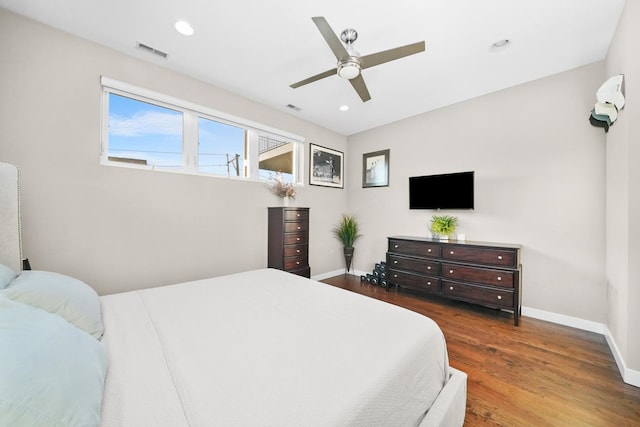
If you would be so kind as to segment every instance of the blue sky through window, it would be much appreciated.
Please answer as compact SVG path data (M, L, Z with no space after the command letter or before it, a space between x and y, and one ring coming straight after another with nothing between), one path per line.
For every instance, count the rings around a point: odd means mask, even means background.
M203 118L198 118L198 125L199 144L198 157L198 172L229 176L243 176L245 129Z
M144 160L153 167L176 170L182 168L183 148L183 113L178 111L115 94L109 93L109 156L129 159ZM198 157L198 172L230 176L243 176L245 129L200 117L198 121L198 136L199 140Z
M179 107L169 108L137 99L109 92L108 141L108 156L111 160L125 162L142 163L157 169L203 173L221 176L248 177L246 148L248 132L243 126L226 123L197 112ZM259 151L258 167L251 173L261 180L270 180L278 170L282 172L284 180L293 183L293 143L261 133L255 134L252 149ZM184 142L185 115L187 126L197 126L197 129L187 129L186 135L197 139ZM193 164L192 159L197 159L197 165ZM187 163L182 163L186 157Z
M109 156L133 159L146 160L148 165L163 168L177 169L182 168L182 124L183 120L181 112L110 93L109 98Z

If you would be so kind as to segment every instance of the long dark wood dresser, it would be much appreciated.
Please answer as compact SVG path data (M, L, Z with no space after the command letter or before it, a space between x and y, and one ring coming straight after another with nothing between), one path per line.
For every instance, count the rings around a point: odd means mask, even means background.
M402 288L407 288L447 298L469 302L493 308L514 311L514 325L518 326L521 313L521 280L520 245L466 241L444 241L428 238L395 236L388 238L387 267L387 277L389 284Z

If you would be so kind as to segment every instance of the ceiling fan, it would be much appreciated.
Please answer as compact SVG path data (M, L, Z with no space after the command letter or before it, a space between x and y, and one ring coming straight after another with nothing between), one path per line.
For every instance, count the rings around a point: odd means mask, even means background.
M324 17L313 17L312 19L338 61L336 68L331 69L293 84L289 87L296 88L336 74L346 80L347 78L364 103L371 99L370 95L361 73L362 70L424 51L426 46L424 41L411 44L363 56L353 49L352 45L359 36L354 29L345 29L341 34L339 39Z

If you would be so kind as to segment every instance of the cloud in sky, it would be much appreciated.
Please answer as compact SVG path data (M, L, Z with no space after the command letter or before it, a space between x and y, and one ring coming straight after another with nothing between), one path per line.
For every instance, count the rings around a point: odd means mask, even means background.
M115 114L110 115L109 120L109 131L110 135L124 137L142 137L150 135L160 135L182 137L182 115L179 113L171 113L152 111L143 111L134 114L130 117L126 117Z

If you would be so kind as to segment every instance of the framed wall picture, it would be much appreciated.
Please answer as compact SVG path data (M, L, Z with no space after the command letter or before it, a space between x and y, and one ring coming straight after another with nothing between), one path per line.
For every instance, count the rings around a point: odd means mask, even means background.
M363 188L370 187L380 187L389 185L389 167L390 149L363 154L363 163L362 184Z
M309 184L315 185L339 188L344 188L344 156L342 152L312 144L310 144L310 169Z

